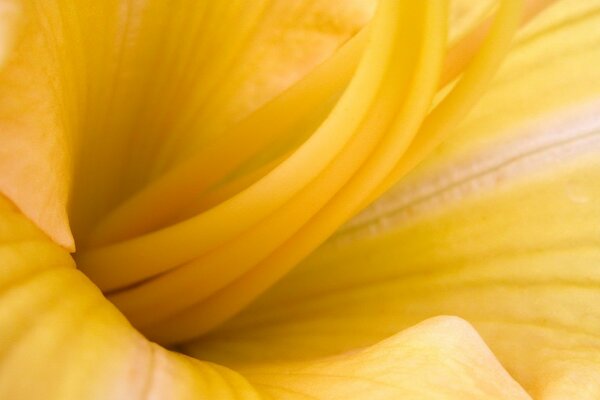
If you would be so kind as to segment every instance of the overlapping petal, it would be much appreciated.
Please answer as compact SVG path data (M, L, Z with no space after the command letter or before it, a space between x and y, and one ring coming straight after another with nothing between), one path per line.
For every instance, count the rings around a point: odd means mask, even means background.
M265 364L246 369L242 375L224 367L196 360L166 350L143 339L74 265L67 252L51 241L8 202L0 198L0 397L8 399L125 399L297 399L310 398L327 400L352 398L385 399L407 398L474 399L527 399L527 395L500 365L478 335L468 324L455 318L439 318L423 323L372 347L333 358L293 364Z

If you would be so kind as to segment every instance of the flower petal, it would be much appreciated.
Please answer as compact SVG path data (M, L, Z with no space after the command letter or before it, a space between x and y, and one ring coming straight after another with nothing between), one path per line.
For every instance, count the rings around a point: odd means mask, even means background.
M67 252L53 243L4 199L0 197L0 399L127 399L166 398L189 399L206 398L233 399L255 399L262 398L241 376L225 368L197 361L165 350L144 340L74 265Z
M330 400L341 399L507 399L526 399L530 398L500 365L472 327L460 319L451 317L437 317L421 323L371 347L335 357L309 362L251 367L244 369L245 375L253 382L263 387L277 399L317 399Z
M86 278L75 268L67 252L53 243L9 203L0 197L0 398L13 399L176 399L295 399L308 397L318 399L395 399L399 398L482 399L525 399L529 398L500 365L481 339L469 325L455 318L438 318L421 324L370 348L333 358L292 365L267 365L247 369L244 376L220 366L199 361L168 351L142 338Z
M226 363L251 363L261 360L295 360L326 355L370 344L428 317L443 314L457 315L472 322L510 373L536 398L598 398L600 391L600 312L599 247L600 227L600 156L600 72L596 67L600 61L599 2L566 1L556 5L522 34L521 39L492 88L460 130L429 159L380 201L359 216L251 308L216 333L187 347L192 353Z
M23 23L13 28L13 1L5 0L0 3L0 59L7 58L0 76L0 171L0 191L10 198L57 242L70 249L74 248L69 223L79 240L101 216L152 178L188 156L231 124L238 121L300 78L326 58L366 23L373 10L373 0L351 0L340 6L328 1L292 2L279 0L219 2L204 2L173 7L171 2L162 0L134 1L110 1L30 0L20 2ZM5 58L12 36L18 37L13 51Z
M70 185L72 154L71 138L65 130L63 116L64 112L52 87L51 79L56 79L59 73L57 64L52 58L48 46L36 25L29 4L3 1L0 6L1 13L0 28L3 42L12 36L14 43L9 47L8 43L0 45L0 56L5 62L0 71L0 177L0 192L17 202L20 208L57 242L66 247L73 249L73 239L69 229L66 204ZM20 19L16 24L14 17Z

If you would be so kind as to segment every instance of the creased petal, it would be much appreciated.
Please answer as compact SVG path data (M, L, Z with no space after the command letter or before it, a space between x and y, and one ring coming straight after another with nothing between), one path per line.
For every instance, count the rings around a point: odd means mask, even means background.
M372 347L336 357L297 364L267 364L245 369L242 375L224 367L196 360L168 351L143 339L75 267L67 252L52 242L3 199L0 201L0 399L99 399L123 400L148 399L295 399L302 398L327 399L419 399L425 397L435 399L528 399L527 395L500 365L475 331L465 322L455 318L439 318L423 323Z
M252 363L259 359L294 360L331 354L378 341L425 318L442 314L458 315L472 323L510 373L535 397L545 399L571 398L594 399L600 396L600 355L600 282L598 278L600 224L600 119L600 72L596 67L600 61L599 2L564 1L551 9L524 33L489 93L455 135L403 182L346 227L262 299L219 332L188 347L195 354L227 363Z

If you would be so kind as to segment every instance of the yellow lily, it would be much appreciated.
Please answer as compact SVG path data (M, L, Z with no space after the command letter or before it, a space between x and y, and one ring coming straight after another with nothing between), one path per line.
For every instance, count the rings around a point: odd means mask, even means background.
M304 1L0 0L0 399L600 399L600 184L600 0L403 1L395 0Z

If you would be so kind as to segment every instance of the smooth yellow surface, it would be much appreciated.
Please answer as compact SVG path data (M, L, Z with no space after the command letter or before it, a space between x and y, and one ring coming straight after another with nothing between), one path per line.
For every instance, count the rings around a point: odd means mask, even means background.
M279 0L183 3L177 6L164 0L0 0L0 398L12 399L424 399L595 399L600 397L600 287L598 239L600 235L600 55L600 4L597 0L461 1L382 1L356 0L345 2ZM147 340L132 325L152 340L175 346L186 357ZM350 220L392 185L387 194Z

